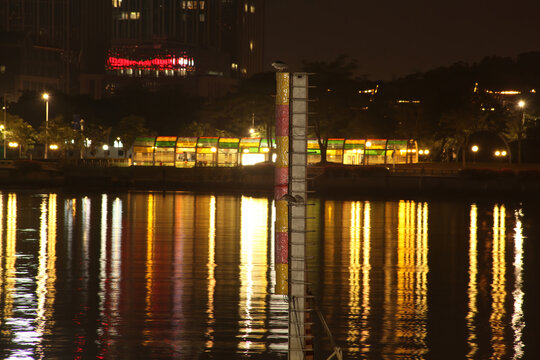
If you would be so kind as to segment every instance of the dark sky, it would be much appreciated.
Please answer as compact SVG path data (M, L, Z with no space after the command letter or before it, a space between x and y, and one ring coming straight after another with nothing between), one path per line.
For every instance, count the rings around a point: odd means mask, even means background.
M365 75L372 80L389 80L393 77L453 64L458 61L464 61L471 64L479 61L486 56L515 56L522 52L540 51L540 0L323 0L266 0L266 13L265 66L271 71L270 63L275 59L288 63L291 71L301 71L301 61L331 61L341 54L347 54L358 61L359 66L358 75Z

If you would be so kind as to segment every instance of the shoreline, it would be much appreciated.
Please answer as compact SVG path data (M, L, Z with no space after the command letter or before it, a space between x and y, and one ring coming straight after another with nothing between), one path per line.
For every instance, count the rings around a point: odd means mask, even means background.
M462 169L443 166L435 168L416 165L394 169L378 166L369 167L349 166L308 166L308 190L318 196L354 197L365 196L381 198L388 197L484 197L525 198L540 197L540 167L536 166L522 169L497 168L472 168ZM8 168L0 168L0 189L17 189L32 188L76 190L112 190L116 191L139 190L213 192L250 193L264 193L273 194L274 180L274 169L272 165L227 168L223 167L176 168L168 167L99 167L55 166L26 166Z

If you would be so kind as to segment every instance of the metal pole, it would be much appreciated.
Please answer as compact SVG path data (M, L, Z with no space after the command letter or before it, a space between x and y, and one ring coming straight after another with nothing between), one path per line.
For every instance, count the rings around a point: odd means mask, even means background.
M3 158L6 159L6 150L7 152L6 143L6 132L7 128L6 125L7 111L6 94L4 94L3 104L4 116L3 123L4 127L3 132Z
M310 310L306 298L307 293L306 256L305 252L306 240L307 161L308 84L308 73L293 73L292 78L291 103L290 129L289 176L289 282L289 360L304 360L313 358L312 350L311 331L307 331L309 327L306 320L310 317Z
M44 158L47 159L48 159L48 117L49 114L48 95L45 100L46 100L46 119L45 138L45 145Z

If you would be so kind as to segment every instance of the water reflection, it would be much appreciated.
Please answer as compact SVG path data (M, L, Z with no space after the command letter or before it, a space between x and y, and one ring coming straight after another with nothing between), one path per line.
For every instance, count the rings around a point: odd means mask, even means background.
M492 275L491 293L492 299L492 312L490 318L490 324L492 336L491 342L494 358L502 358L506 353L505 332L505 325L504 318L506 315L505 303L506 297L506 237L506 229L505 222L506 214L504 206L495 205L493 211L493 220Z
M427 333L427 274L428 270L427 255L428 251L427 240L427 221L428 211L426 203L416 203L412 201L402 201L399 203L398 216L397 262L396 272L397 270L396 298L394 316L398 321L395 325L393 342L398 344L397 352L411 356L423 357L428 349L425 340Z
M274 204L266 197L177 193L137 193L70 196L11 192L0 194L0 342L7 345L0 352L2 358L227 358L245 357L284 358L287 334L287 302L274 293ZM314 198L308 208L308 260L313 293L329 324L337 343L349 358L427 358L427 354L449 354L447 358L527 358L526 320L534 317L524 305L528 300L526 242L529 236L525 220L529 216L525 207L502 203L443 203L407 201L330 201ZM325 358L330 355L326 338L320 327L315 329L317 350ZM456 329L463 335L451 334L454 346L438 345L437 338ZM437 298L451 296L453 306L441 308Z
M513 359L521 359L524 355L524 345L522 337L525 324L523 305L524 301L523 280L523 271L524 263L523 258L524 252L523 245L524 241L523 232L523 225L521 219L523 216L522 209L516 209L514 213L515 218L514 237L514 259L513 263L514 269L514 289L512 293L512 296L514 300L512 320L511 321L513 333L513 348L514 352Z
M268 288L266 275L267 267L267 200L242 197L241 202L241 223L240 246L240 315L239 342L238 346L240 350L251 350L264 351L266 347L264 342L260 341L266 333L265 319L266 315L266 292Z
M472 204L470 210L470 223L469 248L468 252L469 258L469 272L468 295L468 312L466 317L467 323L467 338L469 349L467 356L468 359L474 359L478 349L478 343L476 322L476 318L478 311L477 305L478 291L477 289L478 285L477 281L478 273L478 263L477 259L478 255L478 240L477 236L478 226L478 210L476 204Z

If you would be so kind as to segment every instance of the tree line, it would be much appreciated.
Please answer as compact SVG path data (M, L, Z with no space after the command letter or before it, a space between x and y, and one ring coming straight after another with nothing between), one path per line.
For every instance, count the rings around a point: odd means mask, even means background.
M450 148L456 152L463 150L468 137L479 131L489 131L507 142L538 141L540 134L538 125L540 80L540 52L528 52L513 58L492 56L473 64L459 62L451 65L409 75L388 81L374 81L357 75L358 63L344 54L331 61L304 61L302 71L310 73L310 136L318 139L324 162L327 140L336 137L359 138L411 138L432 149L433 160L441 160ZM126 148L130 147L136 137L161 135L180 136L249 136L249 130L253 125L260 136L272 137L275 118L275 73L266 71L238 82L236 90L225 96L210 100L189 95L174 86L151 92L139 86L125 87L112 96L99 100L92 100L84 96L70 97L60 93L52 94L49 103L48 143L57 142L64 151L77 151L89 140L93 147L121 138ZM40 93L23 93L17 102L9 103L6 115L5 133L8 140L19 142L24 153L45 142L45 106ZM515 90L520 94L501 94L505 90ZM524 101L525 107L516 106L518 99Z

